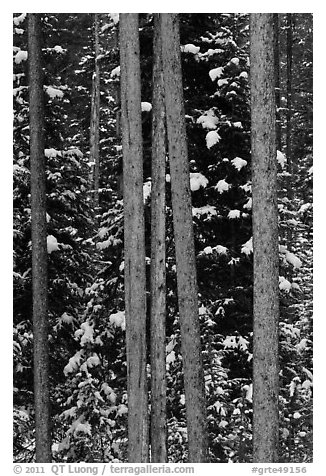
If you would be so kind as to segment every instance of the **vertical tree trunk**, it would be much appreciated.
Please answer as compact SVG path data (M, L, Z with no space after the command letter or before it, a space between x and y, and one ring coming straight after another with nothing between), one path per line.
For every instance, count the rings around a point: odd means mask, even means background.
M278 335L279 305L278 272L279 257L278 250L277 170L275 132L274 64L273 51L273 14L251 14L250 31L251 95L251 130L252 166L253 225L254 269L254 330L253 375L254 394L253 401L253 462L270 463L278 461L278 394L279 384Z
M115 85L114 93L116 108L116 135L119 140L121 137L121 89L119 86L119 81L117 81L113 84ZM115 26L115 30L113 32L113 42L114 48L118 47L119 43L119 28Z
M176 256L178 297L181 333L187 420L189 456L189 462L207 462L207 452L206 412L204 378L203 371L198 310L198 298L191 200L188 157L183 96L178 14L160 14L161 26L163 63L165 90L165 97L171 180L173 216Z
M292 14L288 13L286 17L287 21L287 43L287 76L286 95L287 101L286 124L286 152L288 168L288 172L292 175L289 176L288 191L289 199L293 199L293 179L292 181L293 168L292 157L291 142L292 126L291 128L292 112L292 49L293 41L292 18Z
M36 447L36 463L51 462L52 458L51 453L50 407L48 364L48 328L47 305L47 242L46 219L46 184L44 146L44 120L43 97L43 78L41 52L41 31L40 16L36 14L28 14L28 50L29 72L29 99L30 129L31 203L32 251L33 314L34 380L35 429Z
M145 258L144 216L143 193L143 164L141 118L140 54L139 49L138 14L120 14L120 46L121 80L122 132L124 183L124 239L125 261L125 299L128 388L128 462L146 462L148 458L148 419L147 396L146 351L146 291Z
M100 116L100 70L98 57L100 52L99 47L99 37L98 14L94 13L94 31L95 53L95 70L92 79L92 90L91 113L90 140L90 160L93 164L94 170L93 178L92 182L94 206L95 215L97 215L99 211L99 179L100 175L99 138Z
M121 97L120 78L116 78L109 86L112 92L112 96L114 97L115 109L115 121L116 137L120 142L121 138ZM118 199L123 198L123 170L122 157L120 161L120 154L122 153L117 151L118 160L117 179L117 195ZM112 28L109 34L110 36L110 46L115 50L119 45L119 27L116 25L112 27Z
M158 14L154 14L154 49L153 82L152 153L152 182L151 205L151 462L166 462L167 458L166 439L166 383L165 379L166 361L165 355L166 351L166 334L165 330L166 314L166 275L165 252L165 167L166 155L165 132L165 111L162 54L162 41Z
M274 12L273 16L274 30L274 60L275 64L274 68L275 74L275 94L276 116L276 146L278 150L282 151L282 141L281 124L280 109L281 105L280 98L281 97L280 90L280 61L279 38L279 14Z

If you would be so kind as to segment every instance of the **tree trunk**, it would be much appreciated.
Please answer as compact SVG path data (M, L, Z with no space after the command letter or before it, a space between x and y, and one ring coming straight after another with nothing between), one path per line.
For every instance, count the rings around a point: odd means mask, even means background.
M276 115L276 146L279 151L283 150L282 149L282 139L281 124L280 109L281 105L280 96L281 98L280 89L280 59L279 36L279 16L278 12L273 14L274 30L274 61L275 67L274 65L275 77L275 93Z
M141 117L140 55L139 50L138 14L120 14L120 46L121 80L122 132L124 183L124 239L125 261L125 297L126 333L128 388L128 461L132 463L148 462L148 420L147 397L146 346L146 290L145 257L144 215L143 192L143 163Z
M198 308L198 298L192 212L187 145L183 96L179 30L178 14L160 14L162 42L163 65L165 88L165 97L171 180L173 216L177 272L177 284L181 334L188 434L189 462L207 462L207 440L205 390L202 360Z
M291 125L292 115L292 48L293 42L292 19L292 14L288 13L286 17L287 19L287 74L286 97L287 101L286 124L286 154L288 167L288 171L291 175L289 176L288 183L288 190L289 200L293 199L293 167L292 158L291 141L292 129Z
M36 14L28 14L28 51L29 73L29 104L30 126L31 200L32 263L33 303L33 321L34 395L35 417L36 463L52 462L51 447L50 410L48 356L48 327L47 304L47 241L46 218L46 185L44 143L43 75L42 68L41 37L41 29L40 16Z
M99 212L99 179L100 175L99 150L100 104L100 70L98 57L100 53L99 46L99 37L98 14L94 13L94 29L95 51L95 70L92 79L92 90L91 113L90 140L90 160L93 165L93 171L94 169L92 184L93 190L94 210L96 216Z
M120 78L116 78L111 84L112 92L112 96L114 97L115 109L115 121L116 137L120 142L121 138L121 97ZM117 196L119 200L123 198L123 167L122 158L120 157L121 151L117 152L118 159L117 182ZM119 45L119 30L118 26L113 26L110 35L111 38L110 43L115 50Z
M272 463L278 461L278 400L279 378L278 341L279 301L278 276L279 257L278 252L277 168L275 133L274 63L273 52L273 14L251 14L250 31L251 95L251 132L252 164L253 227L254 271L254 329L253 374L254 395L253 402L253 461L259 463Z
M162 41L158 14L154 14L154 49L153 82L152 153L152 181L151 204L151 461L157 463L167 462L167 452L166 443L167 439L166 428L166 383L165 379L166 363L166 334L165 330L166 316L166 275L165 252L165 163L166 159L164 90L162 56Z

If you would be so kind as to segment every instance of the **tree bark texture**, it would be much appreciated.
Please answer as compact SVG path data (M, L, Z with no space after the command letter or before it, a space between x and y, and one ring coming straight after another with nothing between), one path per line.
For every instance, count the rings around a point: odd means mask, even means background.
M128 461L132 463L148 462L148 416L146 360L146 287L145 264L144 210L143 197L143 154L142 149L140 63L138 21L138 14L120 14L120 47L121 81L122 133L124 181L124 238L125 260L125 302L126 324L127 367L128 377Z
M288 191L289 199L293 199L293 163L291 143L292 127L291 120L292 122L292 65L293 55L292 51L293 47L293 27L292 14L288 13L286 16L286 21L287 33L286 37L287 53L286 59L287 63L287 72L286 95L287 104L286 121L286 154L288 167L288 171L291 175L289 176L288 187Z
M278 414L279 367L278 348L279 295L278 280L279 273L277 187L277 170L275 132L274 62L273 53L273 14L251 14L250 27L251 100L251 128L253 217L254 281L254 329L253 374L254 395L253 400L253 461L259 463L270 463L278 461L278 437L279 433Z
M275 67L274 65L275 77L275 94L276 116L276 146L279 151L283 150L282 149L282 144L281 121L280 112L281 102L280 97L281 99L280 88L280 55L279 32L279 14L274 12L273 16L274 30L274 61Z
M174 231L176 255L178 300L180 320L187 422L189 458L189 462L207 462L206 405L198 310L198 298L195 255L188 157L183 95L178 14L160 14L162 41L162 46L168 143L170 166Z
M120 77L116 76L113 80L106 85L108 92L114 99L115 124L116 138L119 141L121 141L121 98ZM108 31L105 47L107 51L116 51L119 47L119 26L114 24ZM118 169L116 170L117 176L117 197L119 200L123 198L123 176L122 153L117 150L116 152L116 156L118 164ZM109 65L112 70L116 63L114 63Z
M33 298L33 322L34 394L35 416L36 463L52 462L51 447L50 414L50 407L48 357L48 327L47 304L47 240L46 217L46 185L44 143L43 79L41 44L41 26L39 14L28 14L28 51L29 73L30 158L31 176L31 222L32 244L32 276Z
M92 185L93 189L94 210L97 215L99 211L99 189L100 167L99 144L100 111L100 69L98 57L100 53L99 44L99 37L98 14L94 13L94 22L95 68L92 79L92 89L91 112L90 139L90 160L93 164L93 169L94 171Z
M166 333L165 329L166 317L166 275L165 252L165 172L166 150L165 113L162 54L162 40L158 14L154 14L154 49L153 82L152 151L152 181L151 204L151 307L150 311L151 321L151 425L151 462L167 462L166 403Z

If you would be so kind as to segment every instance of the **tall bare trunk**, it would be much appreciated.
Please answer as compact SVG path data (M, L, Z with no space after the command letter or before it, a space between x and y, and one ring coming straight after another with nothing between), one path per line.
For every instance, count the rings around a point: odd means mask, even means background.
M44 122L43 89L42 55L41 50L41 29L40 16L36 14L28 14L28 51L29 73L29 98L31 185L32 258L33 308L34 384L35 426L36 450L36 463L51 462L52 458L51 451L50 410L48 356L48 326L47 303L47 241L46 218L46 184L44 146Z
M98 14L94 13L94 32L95 54L95 68L92 79L92 89L91 112L90 139L90 161L93 163L94 171L92 183L95 216L99 213L99 187L100 167L99 144L100 111L100 69L98 57L100 53L99 44L99 35Z
M124 239L125 261L125 302L126 324L127 365L128 375L128 462L146 462L148 458L148 419L147 396L146 351L146 291L145 258L144 216L143 193L143 163L141 117L140 57L139 48L138 14L120 14L120 46L121 80L122 132L124 183Z
M279 431L278 416L279 371L278 346L279 295L278 282L278 267L279 263L278 248L277 171L275 132L274 64L273 51L273 14L251 14L250 31L251 95L251 122L252 174L254 270L254 329L253 374L254 395L253 400L253 458L255 462L270 463L278 461L278 435Z
M152 135L152 183L151 206L151 462L166 462L167 458L166 437L166 382L165 378L166 362L165 354L166 340L165 324L166 320L166 275L165 252L165 163L166 159L165 128L165 111L162 54L162 41L158 14L154 14L154 54L153 77L153 104Z
M174 231L176 254L178 299L180 319L184 376L188 438L189 462L207 462L207 442L205 393L198 310L198 298L194 241L188 157L183 96L179 30L178 14L160 14L161 26L163 63L165 90L165 97L171 180Z
M286 16L287 24L287 43L287 75L286 96L287 102L286 125L286 154L287 158L288 170L291 175L289 176L288 189L288 194L290 199L294 198L293 197L293 162L291 145L292 125L291 123L292 119L292 55L293 35L292 14L289 12Z
M109 88L114 100L115 108L114 106L115 114L115 122L116 138L121 142L121 97L120 78L118 77L109 84ZM117 195L118 199L123 198L123 168L122 157L120 161L120 156L121 152L117 151L118 164L117 171ZM108 47L110 50L110 47L115 50L119 45L119 30L118 26L113 26L109 34L110 35L110 39Z
M281 104L280 97L281 99L280 82L280 59L279 36L279 14L274 12L273 16L274 30L274 61L275 67L274 65L275 77L275 94L276 116L276 146L278 150L282 151L282 140L281 123L280 110Z

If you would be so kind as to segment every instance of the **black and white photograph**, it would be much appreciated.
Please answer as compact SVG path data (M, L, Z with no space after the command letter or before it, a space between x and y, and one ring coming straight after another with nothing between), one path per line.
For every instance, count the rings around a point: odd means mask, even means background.
M13 13L13 418L12 460L15 473L72 474L112 474L128 467L130 474L169 472L206 475L200 462L227 476L230 464L246 463L237 474L263 474L268 467L279 473L312 474L313 447L313 13L286 13L129 13L25 13ZM119 9L119 3L107 4L107 8ZM96 10L96 3L84 7Z

